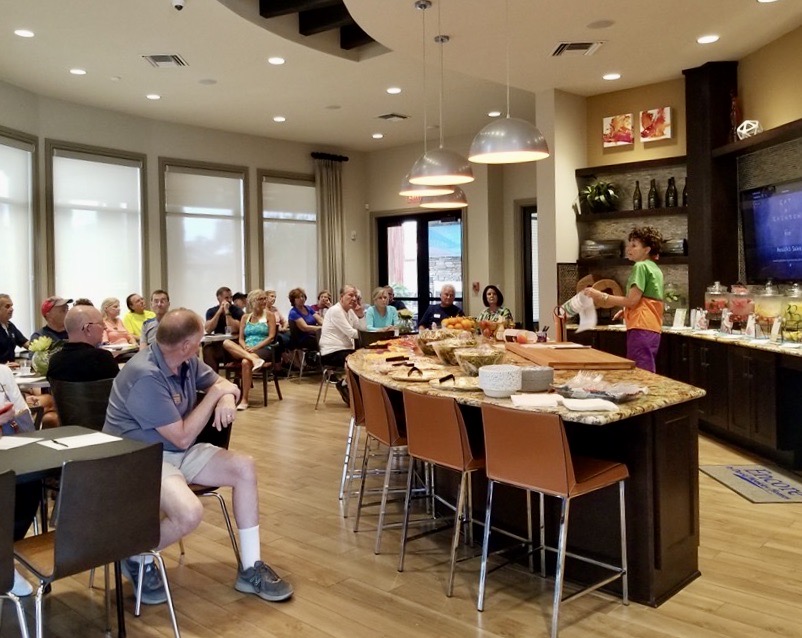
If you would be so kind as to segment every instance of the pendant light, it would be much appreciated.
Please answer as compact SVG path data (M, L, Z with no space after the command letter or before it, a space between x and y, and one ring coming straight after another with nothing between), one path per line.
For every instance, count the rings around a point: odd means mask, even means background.
M488 164L502 164L527 162L541 160L550 155L547 143L539 129L525 120L510 117L510 49L509 26L509 0L505 1L506 76L506 98L507 110L505 119L495 121L487 125L475 136L470 149L469 158L472 162Z
M440 52L440 86L439 97L440 145L437 150L425 152L414 164L411 170L409 179L412 184L435 185L459 185L475 181L470 164L465 157L444 147L443 106L443 84L444 80L443 57L443 46L450 40L449 36L441 34L435 37L435 42L441 45ZM441 31L440 24L440 5L438 5L438 31Z
M417 0L414 4L415 8L421 11L422 25L423 97L423 124L424 156L427 151L427 140L428 128L427 107L426 94L427 96L426 73L426 36L425 11L432 6L431 0ZM426 197L433 196L448 195L454 192L454 187L447 185L433 186L435 185L412 184L409 179L409 172L402 181L399 195L407 197Z
M468 204L464 191L458 187L454 187L454 193L439 196L427 197L422 197L420 203L420 207L431 209L446 209L465 208Z

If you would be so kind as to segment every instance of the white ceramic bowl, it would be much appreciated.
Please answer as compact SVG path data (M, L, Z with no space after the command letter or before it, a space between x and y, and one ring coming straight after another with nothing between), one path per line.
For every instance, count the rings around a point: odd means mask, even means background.
M512 365L490 365L479 368L479 386L487 396L495 398L505 398L520 390L522 378L520 367Z
M520 391L525 392L543 392L549 389L554 380L554 372L553 368L546 366L526 366L521 368L522 379Z

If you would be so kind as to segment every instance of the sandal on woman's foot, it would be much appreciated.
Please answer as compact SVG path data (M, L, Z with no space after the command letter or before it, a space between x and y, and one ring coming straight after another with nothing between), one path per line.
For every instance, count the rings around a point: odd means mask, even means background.
M255 372L263 367L266 363L264 359L259 358L253 365L253 372Z
M246 402L240 402L235 408L239 411L243 411L248 409L250 405Z

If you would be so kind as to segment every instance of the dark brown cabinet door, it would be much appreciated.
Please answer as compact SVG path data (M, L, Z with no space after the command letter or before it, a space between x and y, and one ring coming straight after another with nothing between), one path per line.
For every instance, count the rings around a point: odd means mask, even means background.
M776 380L776 362L774 354L744 348L732 347L729 353L729 382L732 398L730 408L730 431L772 448L776 448L777 438Z
M690 359L690 383L705 390L708 394L699 401L699 420L723 429L727 429L729 420L728 361L726 347L720 344L693 340L689 343Z

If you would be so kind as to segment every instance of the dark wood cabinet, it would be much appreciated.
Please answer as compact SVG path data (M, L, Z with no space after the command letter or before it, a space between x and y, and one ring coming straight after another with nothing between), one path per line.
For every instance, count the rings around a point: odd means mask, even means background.
M597 349L622 357L626 357L627 348L626 343L626 332L622 330L609 330L607 331L600 331L597 333L596 346Z
M661 337L656 363L657 373L685 383L690 383L690 348L688 339L681 335L664 333Z
M724 430L728 429L729 415L729 399L727 346L710 341L704 341L693 339L688 339L690 366L689 382L693 385L703 389L708 393L698 402L700 424L709 424Z
M777 362L775 354L746 348L732 347L729 351L729 386L732 398L730 408L729 429L732 433L773 449L777 446L777 422L776 381Z

